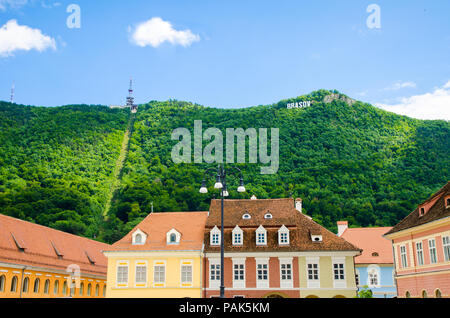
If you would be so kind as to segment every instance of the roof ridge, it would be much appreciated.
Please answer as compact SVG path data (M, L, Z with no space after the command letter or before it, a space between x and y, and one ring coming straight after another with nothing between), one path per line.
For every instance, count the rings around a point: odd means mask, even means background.
M442 187L436 192L433 194L427 199L421 203L416 207L420 207L418 206L422 205L431 201L439 195L441 195L445 192L446 186L447 188L450 184L450 181L448 181L447 184L446 184ZM434 204L433 205L434 207Z
M10 219L13 221L17 221L21 222L44 229L56 232L61 233L64 235L66 235L80 239L88 240L88 241L106 245L111 245L106 243L98 241L85 237L66 232L56 229L46 226L28 221L6 215L0 213L0 218L3 217Z

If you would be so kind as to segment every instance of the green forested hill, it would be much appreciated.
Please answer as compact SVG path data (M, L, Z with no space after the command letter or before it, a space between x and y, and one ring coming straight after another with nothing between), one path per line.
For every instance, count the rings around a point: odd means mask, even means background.
M128 112L121 110L113 110L99 106L68 106L55 108L29 107L0 103L0 213L45 225L69 232L93 237L99 235L98 226L102 221L102 212L112 179L115 161L120 151L120 147L129 116Z
M276 175L260 175L260 164L238 164L244 172L247 193L239 194L235 191L236 183L230 185L230 198L302 197L305 212L333 231L338 219L348 219L351 225L368 226L394 225L413 209L415 205L426 198L449 180L450 154L450 123L445 121L421 121L383 111L370 105L344 98L330 98L334 92L320 90L308 95L270 105L239 109L215 109L179 101L153 102L141 106L135 120L119 188L114 196L107 222L102 221L99 213L105 205L105 194L111 185L114 165L117 159L129 116L126 111L112 110L102 107L74 106L50 109L34 108L3 104L0 109L0 117L7 117L1 124L0 212L89 236L97 234L100 239L111 242L117 239L150 212L152 204L155 211L180 211L207 210L210 198L217 195L210 181L209 195L198 194L206 164L174 164L171 159L171 149L178 142L170 140L172 131L180 127L188 128L193 133L194 120L203 120L203 131L213 126L225 133L226 128L280 128L280 168ZM285 104L301 100L314 100L313 106L303 109L287 109Z

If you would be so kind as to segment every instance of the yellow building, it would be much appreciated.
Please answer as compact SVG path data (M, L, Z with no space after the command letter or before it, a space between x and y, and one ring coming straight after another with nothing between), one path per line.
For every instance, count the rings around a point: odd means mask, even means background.
M6 216L0 214L0 298L59 298L63 297L86 298L99 298L104 297L106 289L106 279L107 261L101 252L110 245L77 236Z
M104 254L108 259L107 285L106 298L180 298L184 297L201 298L202 294L203 271L202 264L203 234L208 212L178 212L174 213L153 213L148 216L121 240L104 250Z

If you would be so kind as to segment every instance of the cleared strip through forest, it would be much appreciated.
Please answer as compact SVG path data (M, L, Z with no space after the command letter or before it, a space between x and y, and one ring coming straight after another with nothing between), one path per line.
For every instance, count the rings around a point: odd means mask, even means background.
M122 173L121 174L126 159L128 154L129 147L129 143L133 128L135 119L135 114L130 114L130 117L127 129L124 135L119 156L117 159L114 170L114 174L113 181L110 188L107 198L103 214L104 218L107 219L109 211L111 207L114 196L116 192L120 186Z

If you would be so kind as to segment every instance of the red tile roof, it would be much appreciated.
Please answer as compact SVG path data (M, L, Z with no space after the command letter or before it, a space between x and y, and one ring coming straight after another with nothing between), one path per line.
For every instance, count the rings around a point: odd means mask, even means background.
M224 239L225 251L230 252L305 251L360 251L355 246L326 229L295 209L295 200L288 198L284 199L246 200L224 200ZM218 252L221 247L210 246L210 230L216 226L220 229L221 219L221 200L212 200L204 237L205 251L210 252ZM267 247L256 246L255 231L261 224L267 231ZM289 229L290 243L287 247L278 245L278 230L283 224ZM233 246L231 232L237 224L242 229L244 238L242 246ZM310 235L322 235L323 242L313 242ZM242 219L243 214L250 214L252 219ZM272 214L272 219L265 219L264 216L268 213Z
M0 214L0 262L38 267L53 270L65 271L69 265L74 264L80 266L81 273L85 275L106 276L107 268L107 258L102 254L102 250L110 245L99 242L53 229ZM96 263L91 265L89 258Z
M184 250L202 250L203 242L203 234L206 221L208 216L208 212L168 212L164 213L154 213L150 214L130 232L127 235L104 251L137 251ZM141 245L132 245L132 234L138 229L148 235L145 244ZM179 244L167 244L166 235L172 228L181 234L181 239Z
M376 228L349 228L345 230L341 236L344 239L363 250L361 255L355 258L355 264L393 264L393 253L391 241L382 236L389 231L393 227L378 227Z
M428 199L418 206L415 210L393 227L393 229L387 233L387 235L391 234L407 229L421 225L444 218L450 216L450 208L446 204L445 200L450 194L450 181L438 191L434 194ZM422 216L419 215L419 208L423 207L426 209L426 213Z

